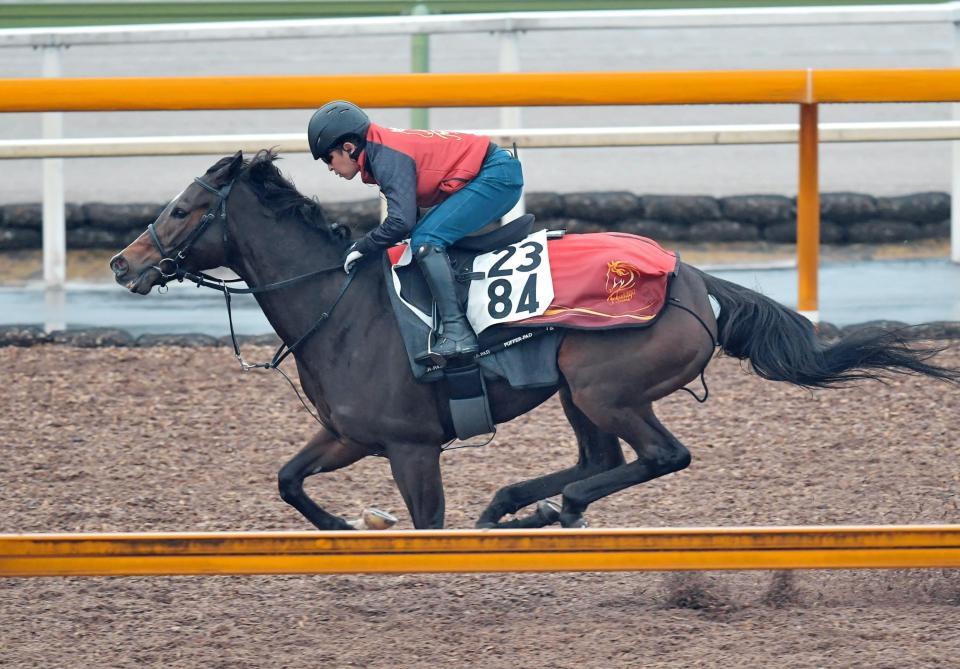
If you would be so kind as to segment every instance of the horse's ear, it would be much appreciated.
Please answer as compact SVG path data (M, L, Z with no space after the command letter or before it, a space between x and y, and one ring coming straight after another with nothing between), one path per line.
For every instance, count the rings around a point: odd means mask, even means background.
M228 179L232 179L238 175L243 165L243 157L242 150L238 150L231 158L226 170L226 175Z
M239 174L242 169L244 164L242 151L238 151L233 156L221 158L205 172L205 176L213 183L223 183L234 180Z

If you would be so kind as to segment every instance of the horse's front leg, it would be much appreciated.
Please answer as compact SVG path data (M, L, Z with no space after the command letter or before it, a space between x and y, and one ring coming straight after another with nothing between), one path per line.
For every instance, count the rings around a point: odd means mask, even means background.
M439 529L444 527L445 501L439 461L441 450L439 446L429 446L405 444L387 445L386 452L389 459L393 476L416 529Z
M281 498L295 508L315 526L321 530L348 530L353 528L346 520L327 512L306 495L302 485L305 478L314 474L333 471L356 462L368 454L367 449L356 443L340 439L323 427L307 444L302 450L280 469L278 477L278 485Z

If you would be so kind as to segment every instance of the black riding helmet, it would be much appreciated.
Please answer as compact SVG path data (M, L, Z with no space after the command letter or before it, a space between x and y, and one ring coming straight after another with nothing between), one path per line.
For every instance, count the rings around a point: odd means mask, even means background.
M314 160L324 159L336 145L339 139L347 135L355 135L361 138L365 137L370 124L370 119L364 111L352 103L338 100L327 103L313 114L308 125L308 140Z

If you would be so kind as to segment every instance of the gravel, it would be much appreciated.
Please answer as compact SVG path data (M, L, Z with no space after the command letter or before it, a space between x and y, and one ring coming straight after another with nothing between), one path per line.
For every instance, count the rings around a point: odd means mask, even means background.
M850 666L949 667L960 657L960 573L956 570L838 571L791 572L629 573L0 579L0 666L181 667L532 667ZM0 532L65 532L239 530L307 530L310 526L276 494L276 470L306 442L315 426L279 375L240 372L226 348L83 348L49 345L0 348L4 379L0 392ZM658 403L658 416L694 454L691 468L599 501L586 512L592 527L952 523L960 517L960 393L956 387L913 376L814 393L748 376L734 360L720 358L706 372L712 395L703 407L682 392ZM567 466L577 458L575 442L556 400L504 426L487 448L458 450L444 456L448 528L467 528L501 485ZM385 461L369 458L347 469L308 480L307 490L325 507L350 518L371 504L401 515L400 529L411 527ZM960 348L954 343L937 362L960 368ZM249 357L268 358L273 350L260 346Z

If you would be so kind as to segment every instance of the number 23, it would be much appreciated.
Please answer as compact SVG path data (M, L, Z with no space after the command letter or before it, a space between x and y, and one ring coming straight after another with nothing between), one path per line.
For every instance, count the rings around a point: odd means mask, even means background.
M515 271L526 272L530 272L541 266L543 247L539 242L529 241L519 245L520 249L528 249L525 257L526 263L518 266ZM503 265L517 253L517 247L511 246L503 250L504 255L495 262L488 273L488 277L492 278L509 276L513 273L514 269L504 269Z

